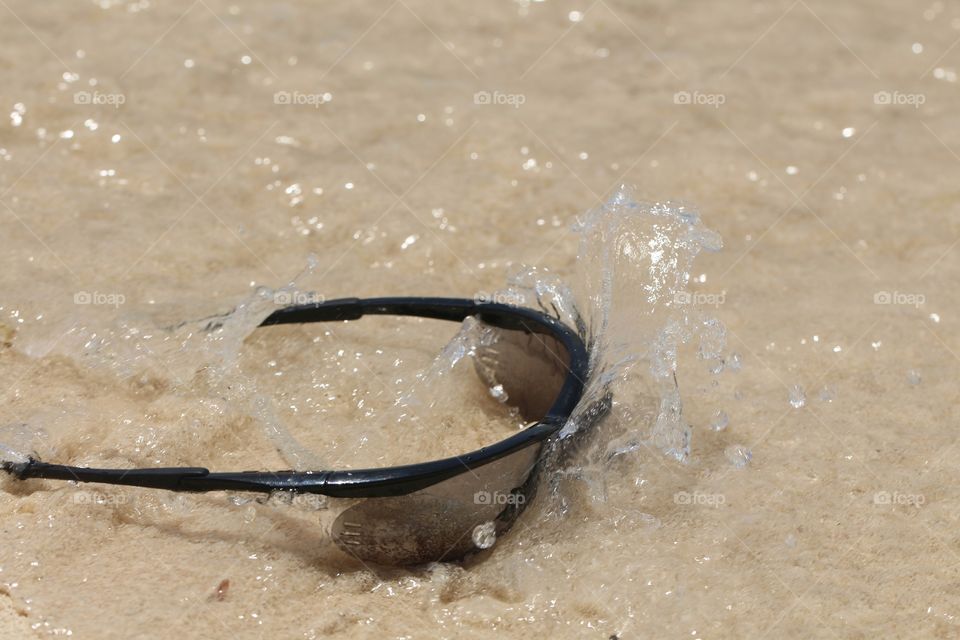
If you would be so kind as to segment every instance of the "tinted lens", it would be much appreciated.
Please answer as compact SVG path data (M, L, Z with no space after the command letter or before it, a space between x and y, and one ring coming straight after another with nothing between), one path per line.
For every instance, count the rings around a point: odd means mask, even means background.
M342 512L332 525L332 536L339 548L360 560L389 565L403 565L458 559L468 553L493 546L497 536L507 531L533 496L532 473L542 445L534 444L495 461L406 496L366 499ZM477 373L490 388L504 394L506 403L517 408L525 420L535 422L545 417L558 396L568 373L569 356L562 344L550 335L493 328L491 339L478 346L475 361Z
M477 347L476 369L482 380L492 388L502 388L507 403L517 408L525 420L534 421L542 419L547 413L560 392L568 371L569 355L561 343L548 334L535 334L519 331L496 329L491 343Z
M332 525L332 537L340 549L361 560L388 565L404 565L459 559L469 552L492 547L497 536L508 530L533 493L527 481L536 462L541 444L535 443L488 464L461 474L420 491L404 496L366 499L342 512Z

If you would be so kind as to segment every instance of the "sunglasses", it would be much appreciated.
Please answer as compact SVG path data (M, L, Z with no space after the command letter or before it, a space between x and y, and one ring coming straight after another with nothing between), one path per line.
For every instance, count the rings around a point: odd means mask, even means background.
M270 315L259 326L357 320L366 315L402 315L461 322L472 315L494 330L494 339L476 347L475 369L481 381L505 395L507 401L528 424L523 430L499 442L459 456L408 465L354 470L212 472L200 467L113 469L86 468L46 463L34 458L21 462L4 461L1 468L20 480L38 478L144 487L186 492L231 491L320 495L347 500L330 501L345 506L332 522L329 535L342 551L362 561L395 566L461 558L474 551L488 548L511 527L533 496L545 443L564 426L582 397L588 372L588 352L578 333L545 312L503 304L451 298L391 297L363 299L352 298L281 308Z

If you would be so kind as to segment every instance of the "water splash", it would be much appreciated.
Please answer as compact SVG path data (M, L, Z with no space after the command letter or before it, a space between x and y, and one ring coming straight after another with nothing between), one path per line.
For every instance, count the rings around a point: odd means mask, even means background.
M678 202L648 203L638 200L630 189L621 188L607 203L584 214L574 228L580 239L575 278L568 282L542 267L523 267L509 277L505 288L491 295L493 301L505 301L543 310L582 333L588 345L591 361L584 399L560 435L567 440L594 418L586 412L612 392L615 403L607 420L615 425L596 454L602 460L650 447L683 462L690 454L691 429L685 420L677 373L680 347L699 336L699 357L709 362L714 374L723 369L724 328L717 320L702 315L687 291L692 263L701 250L717 251L722 245L719 236L705 227L694 209ZM80 322L71 327L66 339L53 348L90 365L106 367L117 375L147 384L154 380L160 393L213 399L210 410L255 420L285 460L295 469L328 467L323 456L300 443L283 422L271 399L237 365L244 341L269 314L281 306L321 298L302 290L302 283L317 266L313 257L304 271L280 289L258 288L228 312L161 326L133 313L126 313L109 329L91 329L98 324ZM471 318L423 371L393 399L392 408L378 418L388 424L423 425L440 413L457 411L460 364L476 358L478 348L495 338L492 330ZM509 402L503 389L492 384L488 392L500 402ZM579 468L579 477L593 477L590 468Z
M229 311L171 324L162 322L140 310L101 310L82 305L70 319L47 324L37 323L13 337L14 347L32 359L61 354L90 370L106 372L128 383L137 391L154 391L190 399L218 414L253 418L262 424L264 432L285 459L298 466L315 466L318 457L298 443L281 422L269 399L258 392L255 382L239 370L238 361L244 341L271 312L294 302L322 299L314 293L303 291L301 283L315 271L319 260L311 255L306 267L286 285L276 289L258 287ZM0 431L0 451L5 459L18 459L30 454L38 445L47 416L37 415L15 435L8 428ZM81 407L73 407L76 413L87 411Z
M580 235L577 269L578 294L576 307L583 314L585 333L591 355L591 374L583 407L611 391L615 400L613 419L622 423L622 435L608 444L607 454L611 455L651 445L682 462L689 457L691 430L683 418L680 388L677 381L678 351L680 346L700 334L700 358L716 360L721 357L725 333L719 320L703 318L696 307L690 305L687 289L692 263L701 250L717 251L723 246L719 236L704 226L696 210L679 202L648 203L638 200L631 189L622 187L607 203L586 213L575 229ZM566 438L576 433L585 422L577 412L561 434ZM654 419L649 421L651 403L657 407Z
M638 200L631 189L622 187L603 205L586 213L573 229L580 237L575 278L571 284L542 267L522 267L508 278L506 287L485 298L540 309L581 332L590 352L590 374L583 399L559 436L568 440L595 419L590 413L612 392L615 404L608 420L618 423L617 436L604 443L603 460L650 446L682 462L690 456L691 428L683 418L683 405L677 375L680 346L699 338L698 357L708 362L711 373L718 374L724 369L725 328L718 319L704 315L691 301L687 289L694 260L702 250L717 251L723 247L720 236L705 226L694 208L675 202L649 203ZM406 408L418 404L434 407L435 400L419 404L420 396L436 397L434 384L466 356L475 356L477 347L492 338L489 331L471 318L399 404ZM591 469L567 468L569 474L582 478L593 477ZM739 369L739 356L733 364Z

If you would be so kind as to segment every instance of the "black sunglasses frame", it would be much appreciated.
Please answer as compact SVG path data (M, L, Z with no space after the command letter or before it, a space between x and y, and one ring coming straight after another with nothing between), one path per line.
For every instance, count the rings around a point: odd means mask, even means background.
M345 498L385 497L406 495L490 463L534 444L541 443L561 429L582 397L589 367L588 351L578 333L550 315L533 309L498 303L452 298L416 297L384 297L380 298L348 298L282 308L269 315L259 326L357 320L366 315L397 315L456 321L475 315L485 324L503 329L550 336L562 344L567 353L566 377L558 395L544 418L524 430L497 443L459 456L408 465L356 470L324 471L275 471L212 472L201 467L114 469L85 468L46 463L34 458L21 462L4 461L1 468L19 479L41 478L145 487L187 492L228 491L267 492L281 491L316 494Z

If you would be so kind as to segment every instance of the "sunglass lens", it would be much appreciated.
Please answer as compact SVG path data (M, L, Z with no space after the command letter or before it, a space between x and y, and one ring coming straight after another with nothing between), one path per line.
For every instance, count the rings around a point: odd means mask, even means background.
M346 553L363 561L387 565L407 565L458 559L468 553L493 546L498 534L504 533L522 511L530 489L527 481L535 464L540 446L535 443L495 461L463 473L417 492L404 496L367 499L345 510L333 523L331 534L338 547Z
M506 403L517 408L526 421L536 421L545 417L562 387L568 371L569 356L561 343L549 335L497 329L493 341L477 348L476 369L481 379L499 394L504 394Z

